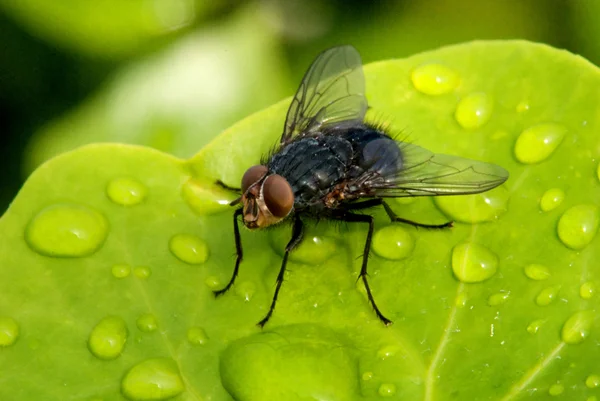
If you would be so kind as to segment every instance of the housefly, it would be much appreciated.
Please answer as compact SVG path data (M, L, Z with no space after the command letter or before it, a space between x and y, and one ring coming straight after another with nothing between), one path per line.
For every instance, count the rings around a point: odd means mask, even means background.
M507 171L495 165L448 155L436 154L412 144L395 140L382 129L363 120L368 107L365 95L365 85L360 55L352 46L341 46L324 51L314 61L306 73L289 107L282 135L274 151L259 164L248 168L241 180L240 197L230 203L236 207L233 217L235 242L237 257L231 278L224 288L214 293L218 296L227 292L234 284L243 255L238 222L239 217L248 229L258 229L274 225L287 220L292 222L292 235L286 247L269 311L258 324L262 328L272 316L285 273L288 256L302 241L305 221L311 219L326 219L363 224L368 227L359 277L364 284L369 301L379 319L386 325L392 324L378 308L368 283L367 266L374 228L373 216L356 211L382 206L391 221L419 227L443 229L451 226L453 222L437 225L423 224L398 217L386 202L386 198L471 194L487 191L502 184L508 177Z

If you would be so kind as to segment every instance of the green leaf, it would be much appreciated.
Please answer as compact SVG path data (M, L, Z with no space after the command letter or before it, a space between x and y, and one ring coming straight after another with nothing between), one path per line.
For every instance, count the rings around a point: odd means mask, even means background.
M371 286L379 307L395 324L384 328L371 310L357 276L366 230L359 225L309 224L304 243L292 255L275 313L263 331L255 325L267 312L290 227L286 224L267 231L242 231L244 258L235 288L217 300L210 291L227 283L234 265L232 210L224 204L235 196L213 185L217 178L235 187L246 168L256 163L279 137L289 99L239 122L186 162L148 148L125 145L91 145L55 158L35 171L0 222L0 334L1 398L15 400L114 399L253 400L359 399L450 400L584 399L595 396L598 390L598 299L600 238L596 235L600 194L598 163L600 156L599 70L581 58L545 46L522 42L473 42L399 60L369 64L365 69L372 120L388 124L390 132L432 150L493 162L511 171L506 185L482 195L391 202L399 216L429 224L456 218L455 228L441 231L419 230L403 225L390 226L384 212L375 212L377 232L369 265Z

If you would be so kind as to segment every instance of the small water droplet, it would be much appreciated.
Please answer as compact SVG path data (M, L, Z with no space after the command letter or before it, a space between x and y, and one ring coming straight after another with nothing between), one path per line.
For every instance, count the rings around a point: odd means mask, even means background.
M189 207L198 215L204 215L222 212L227 208L229 208L229 204L232 200L233 193L215 184L214 181L210 183L198 181L194 179L190 179L182 185L182 197ZM189 164L193 169L194 162Z
M536 304L540 306L546 306L552 303L557 298L560 288L557 286L552 286L544 289L540 291L536 298Z
M559 221L558 226L558 235L563 244L572 249L577 250L585 248L593 239L598 229L600 218L599 212L596 206L587 204L583 204L572 207L564 212Z
M561 384L557 384L559 383L551 385L548 391L551 396L557 396L563 393L564 391L564 386Z
M559 206L563 201L565 197L564 191L558 188L553 188L544 192L541 198L540 203L540 209L545 212L549 212Z
M124 278L129 276L131 271L131 269L129 265L123 264L118 264L113 266L111 270L112 274L115 278Z
M600 375L594 374L587 376L585 383L588 388L596 388L600 386Z
M243 282L235 285L235 293L242 299L246 302L249 302L253 296L256 290L255 285L253 282L249 281L245 281Z
M183 392L184 385L176 364L173 360L165 358L147 359L146 360L134 366L127 372L122 381L121 385L123 393L126 397L132 400L164 400L175 396Z
M17 322L13 318L5 316L0 316L0 347L5 347L13 345L17 340L19 336L19 326Z
M458 74L446 66L439 64L426 64L418 67L413 70L411 75L411 79L414 86L419 92L429 95L440 95L448 93L454 90L459 85L460 81Z
M455 113L455 117L460 126L466 129L474 129L479 128L488 122L492 114L493 108L493 102L490 96L489 96L484 93L473 93L461 99L457 106Z
M221 285L220 280L215 276L208 276L205 280L205 282L206 286L210 288L212 290L220 289Z
M498 265L498 258L493 253L483 246L473 243L463 243L454 247L452 254L452 266L455 276L461 281L467 283L475 283L484 281L490 278L496 273Z
M136 320L136 324L139 330L143 332L152 332L156 330L158 326L158 323L156 317L152 314L143 314Z
M396 387L394 384L388 383L385 383L381 384L378 390L379 395L383 397L390 397L396 394Z
M289 254L289 260L296 263L312 265L318 265L329 261L336 251L337 247L334 239L324 236L307 235L303 240L300 245ZM278 230L274 230L270 232L269 240L273 250L283 258L285 248L289 239Z
M202 264L208 259L209 253L207 244L201 239L196 236L187 234L177 234L172 237L169 243L169 247L172 253L180 260L186 263L194 265L195 264Z
M561 336L563 341L568 344L578 344L584 341L588 336L594 319L594 315L593 311L587 310L575 312L565 323L562 329Z
M522 101L518 103L515 109L517 113L522 113L527 111L531 108L530 107L529 103L525 101Z
M488 301L488 305L491 306L497 306L505 303L506 301L509 297L510 293L508 292L499 292L489 296Z
M543 319L540 319L532 321L529 325L528 324L527 331L531 334L537 334L544 322L544 320Z
M545 266L538 264L531 264L524 267L524 272L527 277L533 280L539 281L548 279L551 274L549 269Z
M387 345L378 350L377 355L378 359L384 360L393 356L397 353L400 349L398 345Z
M190 344L195 345L205 345L208 340L208 338L204 330L200 327L191 327L187 332L187 339Z
M580 287L580 297L587 300L592 298L596 290L596 288L593 282L584 282Z
M472 224L496 220L507 211L507 205L509 196L509 192L503 187L499 187L485 193L470 195L458 196L436 197L435 202L439 209L450 218L456 221Z
M388 225L376 231L373 238L373 251L378 255L384 258L392 260L399 260L405 258L410 255L414 247L414 240L406 229L398 225Z
M106 189L107 195L114 203L125 206L132 206L141 203L145 198L147 194L147 188L142 184L135 180L127 178L118 178L109 182Z
M25 237L28 244L33 250L43 255L55 257L81 257L90 255L97 251L104 242L108 232L108 223L102 214L86 206L73 204L57 204L42 209L28 224Z
M566 129L561 125L553 123L544 123L529 128L523 131L517 139L514 150L515 156L520 163L529 164L538 163L548 158L556 149L563 139L566 133Z
M122 318L115 316L109 316L102 319L93 329L90 334L88 342L88 346L93 355L100 359L108 360L116 358L122 353L128 336L128 332L125 322Z
M148 278L151 274L151 271L149 267L143 266L139 266L134 268L134 273L137 278L144 279Z
M373 372L367 371L362 374L362 380L367 381L371 380L373 377Z
M466 292L462 292L458 294L455 300L455 306L458 308L463 308L466 306L468 299Z

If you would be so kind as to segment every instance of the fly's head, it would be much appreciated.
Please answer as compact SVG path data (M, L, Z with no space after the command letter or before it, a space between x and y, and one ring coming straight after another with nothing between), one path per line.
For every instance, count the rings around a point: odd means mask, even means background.
M277 174L269 173L268 168L263 165L257 165L249 168L243 176L241 185L242 195L239 200L242 204L243 212L243 221L245 226L250 229L261 228L269 226L277 223L284 219L292 211L294 202L294 195L291 187L285 178Z

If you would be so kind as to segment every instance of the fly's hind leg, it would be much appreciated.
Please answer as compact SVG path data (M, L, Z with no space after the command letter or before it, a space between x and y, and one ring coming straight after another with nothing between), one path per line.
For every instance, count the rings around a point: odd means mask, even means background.
M234 283L239 271L239 266L243 258L243 253L240 234L238 224L238 217L242 215L242 208L240 208L235 211L233 216L234 232L236 251L237 256L235 265L234 270L229 282L223 289L213 292L216 297L222 295L229 290Z
M436 225L424 224L416 222L406 219L398 217L385 201L382 200L381 202L385 210L389 217L392 222L400 222L405 223L411 225L415 227L419 227L433 229L441 229L448 228L453 226L453 220L442 224Z

